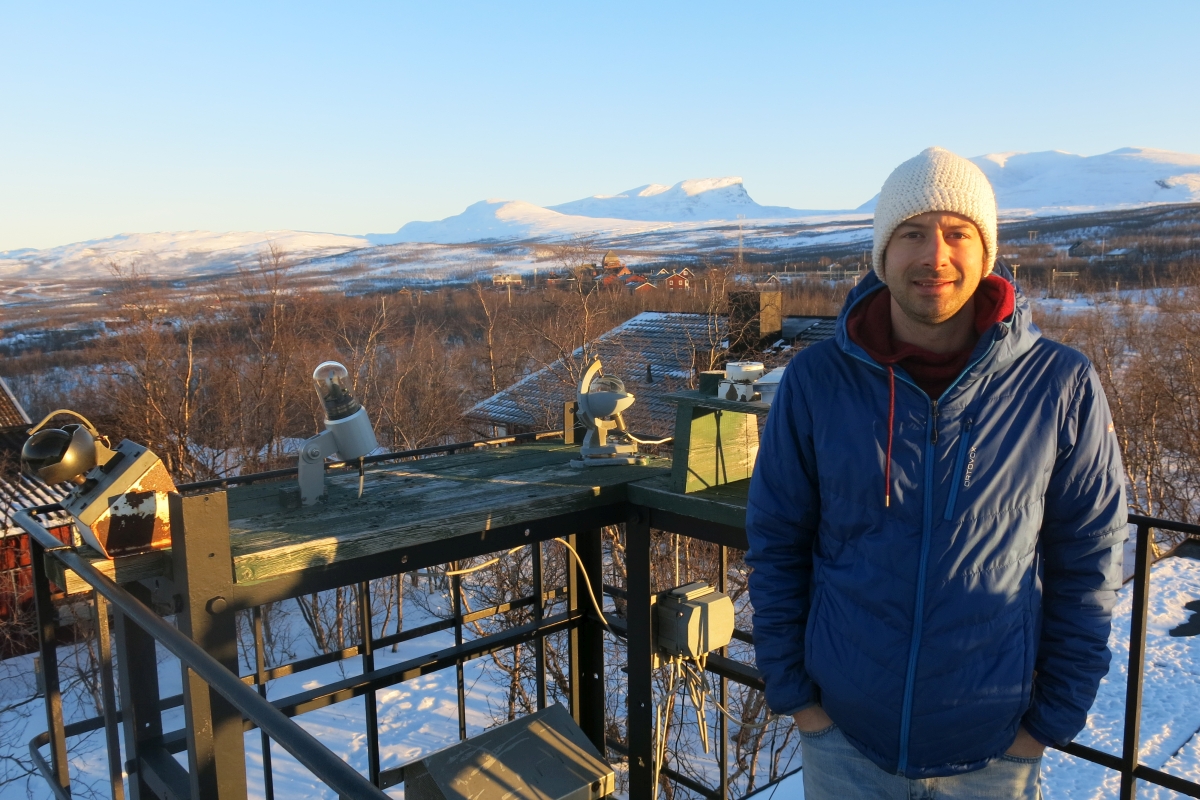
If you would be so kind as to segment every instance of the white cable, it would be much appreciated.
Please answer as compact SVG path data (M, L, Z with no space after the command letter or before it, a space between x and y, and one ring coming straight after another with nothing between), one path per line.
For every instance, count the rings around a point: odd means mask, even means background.
M617 635L609 625L592 586L582 560L577 551L564 539L557 537L549 541L555 541L565 546L578 564L586 586L590 600L601 622L610 633ZM483 569L500 561L503 556L498 556L476 566L459 570L447 571L443 575L452 576L469 574ZM527 545L521 545L506 551L505 556L510 555L524 548Z
M644 440L639 438L628 432L624 432L625 435L635 443L650 446L666 444L672 442L673 442L674 436L656 440Z
M698 666L698 670L693 677L699 681L703 689L703 695L731 721L737 724L744 729L759 730L779 720L784 719L782 715L770 714L767 719L760 723L747 723L736 717L712 695L711 688L708 684L703 668ZM683 662L686 668L691 672L692 666L687 662Z
M592 586L585 567L581 558L575 549L564 539L557 537L551 541L556 541L567 548L578 564L588 590L589 596L602 624L612 633L616 635L609 625Z
M654 759L653 782L654 789L653 800L658 800L661 768L665 759L666 739L668 732L670 718L673 713L674 701L678 675L676 668L677 659L672 659L670 663L671 669L671 677L666 695L655 713L655 733L654 744L655 750Z
M498 556L473 567L463 569L443 572L446 577L470 574L483 569L500 561L501 557ZM510 555L515 552L524 548L525 544L508 550L505 555Z

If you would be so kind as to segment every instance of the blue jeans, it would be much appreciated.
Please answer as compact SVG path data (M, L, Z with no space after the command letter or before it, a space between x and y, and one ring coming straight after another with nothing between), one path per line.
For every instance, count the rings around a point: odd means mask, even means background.
M977 771L942 778L910 779L885 772L864 756L847 741L835 724L825 729L810 733L801 732L803 763L802 771L805 800L959 800L1040 800L1040 758L1023 758L1007 755Z

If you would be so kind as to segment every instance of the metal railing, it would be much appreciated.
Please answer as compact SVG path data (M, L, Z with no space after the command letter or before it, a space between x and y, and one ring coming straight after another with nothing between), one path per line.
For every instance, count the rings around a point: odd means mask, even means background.
M541 541L553 534L539 533L533 548L534 595L466 614L457 598L451 618L388 635L374 636L368 581L345 583L359 591L359 645L269 668L264 663L261 611L251 607L255 654L254 673L242 677L178 629L158 616L147 603L97 570L92 564L50 534L36 517L59 508L47 505L18 512L13 520L30 535L48 730L29 743L33 761L60 800L70 797L66 739L105 728L111 796L124 798L123 767L139 785L141 798L192 795L196 779L196 731L161 732L161 711L196 701L185 680L184 694L166 698L141 699L122 690L122 708L117 707L108 629L109 606L116 621L123 670L139 647L162 645L236 712L238 733L258 727L262 733L264 787L268 800L273 796L270 748L277 743L342 797L386 797L381 790L403 781L403 768L381 769L377 726L370 715L375 690L442 669L456 668L460 737L465 737L463 663L506 648L533 642L537 668L537 707L546 705L544 636L562 632L584 635L571 648L571 705L577 719L601 749L629 757L630 800L651 796L649 711L653 703L650 615L650 526L719 545L719 590L724 590L729 548L745 549L745 531L626 503L617 514L626 521L627 587L604 586L604 593L626 602L626 618L607 617L608 629L628 641L628 741L621 743L605 736L603 693L583 689L594 673L602 681L604 662L602 621L579 604L579 574L585 569L601 587L601 550L598 530L579 534L580 566L569 570L567 586L545 587ZM1199 799L1200 785L1139 763L1139 748L1153 530L1200 536L1200 526L1130 514L1137 533L1123 747L1120 756L1073 743L1064 752L1119 772L1121 800L1135 797L1138 779ZM58 674L55 612L47 572L46 557L56 559L93 588L104 715L65 726ZM363 776L289 718L361 695L367 698L368 775ZM267 681L355 656L362 660L363 674L284 698L266 699ZM448 629L455 631L455 646L377 669L373 653L381 648ZM729 798L728 721L717 715L720 784L713 788L667 767L661 772L667 779L710 800ZM762 678L753 667L717 652L708 660L707 669L720 678L718 700L727 705L729 681L762 690ZM465 642L461 631L466 623L532 605L533 621ZM372 462L541 438L546 432L376 456ZM287 476L296 470L281 470L179 488L197 490ZM185 770L170 755L188 748L193 770ZM118 728L123 724L129 761L121 764ZM546 615L547 604L566 598L566 612ZM463 588L455 575L451 592L456 599ZM752 635L738 630L736 639L752 642ZM230 778L218 774L213 785L220 787ZM49 745L49 761L40 751ZM240 792L244 797L244 761Z
M51 725L46 735L53 756L49 765L31 745L31 753L57 798L65 800L71 796L57 663L55 620L50 603L45 557L49 553L94 588L95 594L112 605L122 623L132 623L163 646L246 717L341 796L384 799L388 796L191 640L53 536L34 517L34 513L60 510L55 505L17 512L13 520L30 534L36 591L44 696ZM113 757L116 714L112 688L111 654L105 649L100 662L104 688L109 751L110 777L115 792L120 779L119 765ZM106 610L97 607L97 620L107 620ZM131 765L138 769L159 767L152 763ZM159 778L168 781L160 772Z
M1146 641L1146 622L1151 568L1153 564L1151 554L1154 529L1185 534L1190 537L1200 537L1200 526L1138 515L1130 514L1127 522L1136 526L1136 542L1127 681L1122 754L1118 756L1071 742L1061 750L1071 755L1106 767L1120 773L1121 779L1118 797L1122 800L1133 800L1136 795L1136 781L1142 780L1194 798L1200 798L1200 784L1141 764L1139 754Z

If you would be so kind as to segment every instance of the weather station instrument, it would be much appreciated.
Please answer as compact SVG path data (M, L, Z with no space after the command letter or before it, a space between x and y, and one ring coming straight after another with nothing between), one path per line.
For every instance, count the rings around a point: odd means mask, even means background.
M582 467L647 464L648 458L638 453L638 440L628 430L622 415L635 402L635 396L626 391L624 383L617 377L603 375L601 361L597 357L585 371L578 385L577 398L578 418L587 428L581 447L580 458L571 462L573 466Z
M298 479L302 505L315 505L325 493L324 472L326 458L335 455L343 461L359 459L359 497L363 490L364 469L362 458L377 449L378 445L371 423L365 409L348 389L349 370L338 361L326 361L317 366L312 377L316 392L322 403L325 415L323 432L302 443L298 466Z
M170 547L171 539L168 495L177 489L160 458L147 448L129 440L123 440L114 448L84 416L69 410L59 408L29 430L30 437L22 448L21 459L24 470L49 484L68 483L75 484L60 505L75 518L81 539L108 559ZM57 428L47 427L51 420L62 415L73 417L80 421Z

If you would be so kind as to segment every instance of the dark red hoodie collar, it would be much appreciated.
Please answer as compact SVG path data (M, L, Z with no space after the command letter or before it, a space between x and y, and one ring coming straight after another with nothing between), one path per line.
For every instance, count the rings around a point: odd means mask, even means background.
M1001 276L992 275L984 278L975 293L975 334L969 347L959 352L938 354L910 344L897 341L892 335L890 293L886 286L854 307L847 318L846 327L850 339L886 368L889 386L888 433L885 457L885 507L890 506L890 471L895 420L895 365L901 366L931 399L939 398L965 368L979 337L997 323L1011 318L1015 308L1015 295L1012 285Z
M898 341L892 336L890 292L886 286L854 308L847 318L847 332L851 340L863 348L869 356L882 365L900 365L931 398L938 398L966 366L979 336L996 323L1011 318L1015 307L1015 295L1012 285L1001 276L991 275L982 280L975 294L975 337L965 350L944 354L934 353L918 346Z

